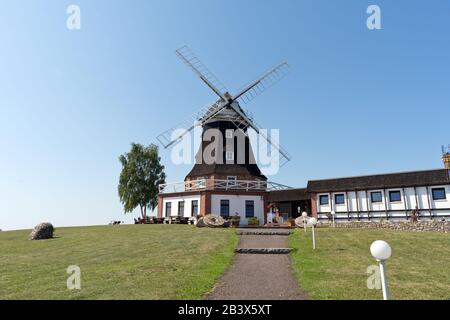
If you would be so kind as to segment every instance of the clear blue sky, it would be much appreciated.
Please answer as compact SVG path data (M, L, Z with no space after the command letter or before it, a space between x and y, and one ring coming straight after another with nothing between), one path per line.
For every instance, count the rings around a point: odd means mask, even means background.
M291 75L247 106L264 127L281 129L281 142L294 159L270 180L300 188L310 179L437 168L441 168L440 145L450 143L450 77L450 2L445 0L423 1L317 1L233 1L194 0L188 1L102 1L82 0L60 1L1 1L0 17L0 229L30 228L41 221L50 221L56 226L106 224L112 219L131 221L137 214L124 217L117 194L117 185L120 168L118 156L128 150L131 142L149 144L156 141L156 136L216 97L174 56L174 50L187 43L194 50L232 92L280 60L287 60L292 67ZM382 31L369 31L366 27L366 9L369 4L378 4L382 11ZM66 8L70 3L81 6L82 30L69 32L66 27ZM171 165L169 152L163 151L162 156L169 182L182 180L190 167Z

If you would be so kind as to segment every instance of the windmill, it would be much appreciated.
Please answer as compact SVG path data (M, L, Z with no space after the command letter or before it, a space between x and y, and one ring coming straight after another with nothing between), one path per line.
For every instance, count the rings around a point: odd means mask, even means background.
M189 47L184 46L176 50L176 55L218 96L218 100L209 105L205 106L183 122L160 134L157 139L165 149L172 147L184 139L183 138L197 127L202 127L203 131L208 128L218 128L222 131L232 128L241 131L248 138L248 130L251 129L255 131L259 138L265 140L272 148L272 156L275 150L279 155L279 162L281 167L292 158L287 151L276 142L267 134L261 128L255 121L249 112L245 111L240 104L247 104L285 76L290 68L286 62L281 63L270 69L254 81L241 88L236 94L232 95L220 81L200 60L192 51ZM249 159L247 156L246 161L246 165L251 175L263 177L257 166L249 164ZM245 149L250 153L250 157L254 156L253 155L248 141ZM193 171L198 171L197 175L203 174L204 170L196 170L194 166ZM176 134L180 128L186 129L180 134ZM190 175L195 175L192 171Z

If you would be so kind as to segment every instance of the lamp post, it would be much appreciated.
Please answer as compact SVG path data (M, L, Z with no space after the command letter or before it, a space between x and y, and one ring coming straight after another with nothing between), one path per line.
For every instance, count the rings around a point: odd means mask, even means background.
M307 229L307 212L303 212L302 214L304 227L304 231L305 233L307 232L306 227Z
M383 296L383 300L389 300L389 294L386 274L385 265L385 261L390 258L391 254L392 254L392 250L390 246L387 242L381 240L377 240L371 244L370 251L372 255L379 263L381 280Z
M312 230L313 249L314 250L316 249L316 245L315 232L315 226L317 223L317 219L315 217L311 217L308 222L309 225L311 226Z

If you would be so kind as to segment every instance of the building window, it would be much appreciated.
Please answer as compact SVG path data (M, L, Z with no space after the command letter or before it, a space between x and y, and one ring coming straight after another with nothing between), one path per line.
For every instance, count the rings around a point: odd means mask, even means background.
M226 153L226 161L233 161L234 159L234 152L228 151Z
M206 182L205 184L206 178L204 177L198 177L197 180L197 187L200 188L205 188L205 186Z
M237 178L236 176L227 176L227 186L230 187L234 187L236 186L236 182Z
M329 196L327 195L320 195L319 197L319 201L320 205L328 205L329 203Z
M191 216L197 216L198 214L198 200L193 200L191 203Z
M382 192L378 191L376 192L371 192L371 202L374 203L380 203L384 200L381 199L383 198L382 196Z
M229 200L221 200L220 205L220 215L225 218L228 218L229 216Z
M183 217L184 217L184 213L185 203L184 201L179 201L178 204L178 216Z
M166 202L166 211L165 209L166 213L166 217L170 217L171 215L171 202Z
M433 188L432 190L432 194L433 200L446 200L446 193L445 188Z
M232 129L227 129L225 132L226 139L232 139L233 137L234 130Z
M335 197L335 204L338 205L345 204L345 195L343 194L336 194Z
M252 200L246 200L245 207L245 212L246 218L249 218L254 217L254 201Z
M399 202L403 201L401 199L401 192L399 191L389 191L389 196L390 202Z

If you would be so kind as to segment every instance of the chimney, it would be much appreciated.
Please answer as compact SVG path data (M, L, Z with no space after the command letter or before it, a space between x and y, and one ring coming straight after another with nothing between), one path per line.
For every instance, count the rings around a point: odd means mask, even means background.
M442 148L442 158L445 170L446 168L447 170L447 177L450 181L450 144L446 149L443 145Z
M450 146L447 148L446 149L443 145L442 150L442 158L444 165L445 169L450 170Z

